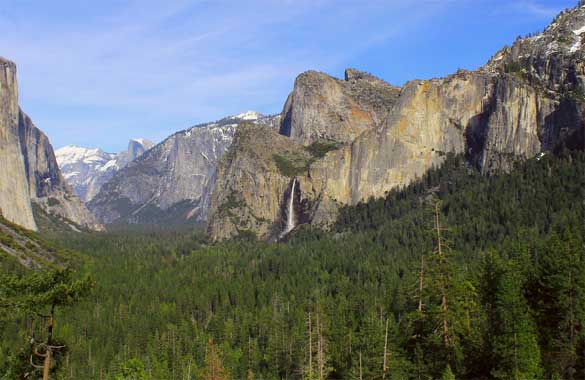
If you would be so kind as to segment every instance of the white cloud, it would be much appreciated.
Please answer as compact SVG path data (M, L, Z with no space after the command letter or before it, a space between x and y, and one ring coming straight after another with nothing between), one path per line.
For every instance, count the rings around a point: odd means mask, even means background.
M337 0L181 1L136 0L128 3L113 0L96 2L52 2L24 5L18 0L6 0L0 7L0 34L2 41L0 54L17 61L24 107L44 130L60 145L66 145L67 131L88 130L77 135L90 143L98 139L119 139L114 144L125 145L123 122L144 130L127 132L131 136L159 137L182 127L252 108L278 113L297 74L309 68L335 72L349 60L374 46L415 28L439 9L445 8L456 1L430 0L414 3L407 0ZM67 109L88 111L85 119L82 112L60 112ZM100 135L94 135L98 121ZM100 114L99 121L90 118ZM160 126L161 120L171 120Z

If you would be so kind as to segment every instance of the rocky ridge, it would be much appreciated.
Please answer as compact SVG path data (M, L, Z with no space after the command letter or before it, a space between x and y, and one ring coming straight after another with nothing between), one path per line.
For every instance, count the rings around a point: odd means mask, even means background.
M59 149L55 152L57 161L64 177L78 197L84 202L88 202L95 197L101 188L107 181L113 177L116 172L127 165L127 164L140 156L154 145L151 141L143 139L133 139L129 141L127 149L118 153L109 153L97 148L86 148L75 146L67 146Z
M434 166L441 165L447 153L462 154L486 174L511 168L515 161L565 147L583 149L585 124L583 114L585 110L584 50L580 36L585 30L585 7L578 7L562 14L541 34L520 39L499 52L483 67L476 71L460 71L446 78L410 81L399 89L386 84L368 74L349 69L344 82L321 73L309 72L300 75L283 109L280 133L290 138L292 144L308 147L315 143L336 142L336 148L310 161L304 171L284 173L263 162L257 163L245 157L250 147L235 142L227 156L244 159L222 161L218 172L227 174L218 180L209 218L209 233L216 240L226 239L246 230L254 231L261 238L274 237L272 231L282 225L285 214L284 204L289 197L292 182L299 183L293 196L298 223L308 222L326 226L334 220L339 206L356 204L371 197L382 197L388 190L406 185ZM268 204L280 204L280 211L275 215L272 211L261 229L247 222L250 210L258 210ZM255 177L274 178L275 184L245 181L245 173L255 173ZM230 207L230 214L222 213L231 193L239 196L239 207ZM281 144L272 144L275 148L264 155L275 157ZM288 182L277 176L277 172L288 178Z
M275 129L279 117L266 116L250 111L234 116L228 117L216 122L199 125L180 132L176 133L157 145L116 173L112 178L89 203L89 207L100 220L105 223L169 224L198 223L206 220L213 188L215 184L217 164L232 142L234 134L239 125L245 123L253 123Z

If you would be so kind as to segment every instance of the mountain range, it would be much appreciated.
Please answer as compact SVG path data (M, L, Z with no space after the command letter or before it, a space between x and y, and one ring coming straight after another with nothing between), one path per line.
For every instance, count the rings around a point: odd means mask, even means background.
M521 38L498 52L482 67L474 71L461 70L444 78L410 81L401 87L393 86L368 73L348 68L342 80L320 72L308 71L298 76L279 116L266 116L250 112L195 126L176 133L154 146L149 142L131 141L127 152L114 155L95 149L64 147L57 152L57 158L67 181L101 223L160 224L205 223L212 240L228 239L248 230L263 239L278 239L298 225L308 223L327 228L336 220L340 208L383 196L392 189L403 187L444 162L448 154L460 155L486 175L511 169L518 161L565 149L585 149L585 50L582 39L585 32L585 7L580 6L562 13L541 33ZM3 128L0 161L7 169L0 181L0 205L5 218L35 229L30 200L54 213L89 226L96 222L64 182L47 139L17 107L14 65L4 60L3 85L15 94L1 98ZM42 163L40 170L29 169Z
M131 139L128 144L128 148L124 151L117 153L108 153L98 148L85 148L71 145L58 149L55 153L57 161L65 179L70 185L77 196L85 202L89 202L99 191L104 183L111 179L116 172L141 155L154 145L151 141L144 139Z
M206 220L211 194L215 186L217 165L220 159L231 145L236 130L242 124L249 123L268 126L273 129L278 123L278 117L265 116L252 111L234 116L230 116L215 122L198 125L176 133L155 146L120 170L104 185L99 193L87 205L103 223L168 224L198 223Z
M277 238L289 219L287 212L292 208L294 224L311 223L325 227L333 223L342 205L355 205L372 197L380 197L390 190L407 185L433 167L441 165L448 153L463 155L486 175L501 170L508 171L517 161L562 149L584 148L585 67L582 37L585 32L585 7L580 6L560 14L544 32L516 40L512 46L503 48L486 65L475 71L461 70L445 78L410 81L401 88L391 86L369 74L349 69L342 81L322 73L310 71L299 76L281 114L280 132L242 127L236 134L234 143L218 169L218 180L212 199L207 229L214 240L230 238L248 229L262 238Z

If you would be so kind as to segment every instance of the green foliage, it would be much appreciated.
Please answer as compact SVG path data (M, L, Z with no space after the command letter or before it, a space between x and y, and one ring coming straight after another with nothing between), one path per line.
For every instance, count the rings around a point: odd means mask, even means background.
M220 206L219 211L221 213L228 213L231 211L230 210L242 208L246 206L246 203L240 199L239 200L239 196L235 193L230 193L227 197L225 202Z
M522 68L522 66L519 62L515 61L513 61L506 63L504 66L504 72L507 73L517 73L521 72Z
M115 378L117 380L148 380L149 377L145 369L145 365L140 359L132 358L125 362L120 364L118 374Z
M69 358L61 375L64 379L121 377L121 365L136 357L144 366L129 366L152 379L197 379L208 373L210 338L224 370L233 378L300 379L308 364L308 351L316 355L319 347L308 348L307 316L320 316L328 379L383 379L384 349L386 345L387 379L493 379L498 378L579 379L585 368L585 224L585 155L577 153L558 157L548 157L519 164L511 173L484 177L456 157L448 157L444 167L432 170L412 186L343 210L332 234L305 226L286 244L269 244L244 234L237 240L209 246L195 231L129 230L98 234L60 235L60 240L91 257L85 270L98 280L94 294L57 317L56 333L70 344ZM428 199L441 199L440 215L450 249L442 261L433 254L437 244ZM1 324L0 354L10 353L27 330L26 319ZM450 340L446 351L440 322L448 319ZM422 254L425 258L423 293L418 293ZM448 311L441 309L442 290L448 298ZM424 299L423 313L417 310L419 296ZM312 345L316 345L317 331L312 329Z
M455 380L456 378L454 374L449 365L447 365L442 375L442 380Z
M316 141L306 147L306 151L300 152L288 152L281 154L273 154L273 159L280 173L285 176L290 177L301 175L306 175L311 164L316 160L322 158L330 151L337 149L338 145L337 143L325 141Z
M70 306L78 299L86 296L94 284L89 277L79 280L73 280L72 270L68 268L63 269L59 268L52 270L35 272L22 276L3 274L0 279L0 319L37 313L46 314L47 308Z
M19 351L15 350L9 351L8 357L0 362L0 374L4 373L9 378L37 378L41 377L42 364L46 355L50 352L51 360L49 369L52 374L56 373L61 367L68 348L64 341L53 336L53 326L56 309L72 305L81 298L87 296L93 284L89 278L78 280L74 279L71 269L55 269L18 275L3 274L0 280L0 321L5 322L13 320L23 318L38 326L47 324L46 332L41 327L28 332L26 338L26 346Z
M305 157L297 156L290 157L277 154L273 154L273 159L280 173L285 176L290 177L306 174L307 171L310 164L310 160L306 159Z
M335 142L323 141L315 141L310 145L306 148L311 155L315 158L323 158L329 152L333 150L337 149L339 144Z
M570 43L570 39L566 36L562 34L560 34L559 36L558 34L557 40L559 44L566 44Z

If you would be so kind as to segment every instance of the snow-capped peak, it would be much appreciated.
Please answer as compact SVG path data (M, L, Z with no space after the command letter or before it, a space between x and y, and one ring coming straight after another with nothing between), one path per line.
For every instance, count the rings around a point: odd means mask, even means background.
M259 113L254 111L246 111L248 112L241 113L233 117L236 119L245 120L257 120L263 116Z
M110 179L120 169L152 147L154 145L151 141L141 138L131 139L127 150L116 154L104 152L103 150L96 148L86 148L72 145L66 146L55 151L57 162L65 179L72 187L75 193L84 201L90 201L99 191L102 185Z
M102 162L111 159L111 155L97 148L86 148L73 145L69 145L55 151L56 158L59 165L62 166L79 162L91 163L96 162Z

